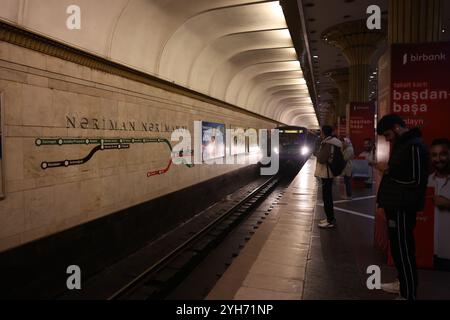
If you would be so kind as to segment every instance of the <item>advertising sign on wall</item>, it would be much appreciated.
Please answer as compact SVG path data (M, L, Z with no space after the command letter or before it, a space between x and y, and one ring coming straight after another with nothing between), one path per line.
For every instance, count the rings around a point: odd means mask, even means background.
M4 112L2 108L2 102L3 96L1 92L0 93L0 201L5 195L4 181L3 166L3 149L4 143L3 141L4 137L3 130L4 130L3 126L4 116Z
M424 139L428 145L434 138L443 137L450 137L450 126L442 122L450 118L450 42L441 43L409 44L393 45L391 51L392 76L391 81L391 112L401 115L404 119L408 127L421 127Z
M422 131L423 138L428 147L435 138L450 138L450 127L447 123L450 118L450 42L441 42L437 43L413 44L395 44L390 47L390 95L388 108L380 108L378 115L379 119L388 113L395 113L400 115L405 121L408 128L419 127ZM415 236L418 244L417 251L417 266L426 268L431 266L433 247L439 244L433 242L434 229L438 227L434 221L434 203L428 199L424 212L418 214ZM383 216L377 213L375 232L377 245L384 248L387 236L383 229ZM380 162L387 157L380 158L380 153L376 153ZM433 196L428 193L428 197Z
M221 158L225 156L225 125L218 123L206 122L202 121L202 151L203 161L211 160L212 159Z
M349 110L349 137L352 142L354 149L355 154L358 155L364 151L363 144L364 146L364 140L369 139L373 142L375 137L374 124L375 108L373 103L351 103Z
M245 154L246 150L246 145L245 140L246 140L244 128L240 127L235 127L230 125L230 133L228 138L230 139L229 141L230 147L229 145L229 150L226 151L231 155Z
M336 131L336 135L339 137L346 137L347 135L347 122L345 117L339 117L338 120L338 127Z

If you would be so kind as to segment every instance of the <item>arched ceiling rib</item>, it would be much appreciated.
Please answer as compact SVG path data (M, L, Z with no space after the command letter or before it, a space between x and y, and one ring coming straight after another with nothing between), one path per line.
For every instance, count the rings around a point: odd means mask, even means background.
M302 85L300 79L292 79L286 78L288 79L275 79L261 83L257 86L257 90L252 89L248 90L245 105L252 106L257 106L261 103L259 101L263 99L262 97L267 93L272 91L276 88L283 86ZM305 87L299 87L299 88L308 90L305 84Z
M241 0L191 0L187 1L173 0L77 0L76 4L82 9L82 30L69 30L66 26L66 8L75 3L71 0L42 0L38 1L4 0L0 14L0 19L6 20L35 32L155 76L277 120L293 124L294 119L317 126L317 118L308 114L314 111L298 60L292 42L279 1Z
M215 84L212 81L216 72L221 73L220 68L230 68L230 64L239 68L240 56L256 55L265 56L271 53L274 55L278 52L286 52L290 47L289 38L284 36L279 35L285 31L276 30L270 31L243 33L228 35L215 40L212 44L205 48L196 59L190 72L188 84L190 86L196 85L203 92L210 95L212 90L210 87Z
M289 123L294 118L299 115L306 114L308 111L304 109L298 108L289 108L287 109L282 111L280 115L280 119L283 119L283 122L285 122Z
M298 98L305 102L306 103L310 101L309 97L305 95L303 96L298 93L298 90L281 90L271 95L271 98L270 98L261 106L262 110L266 112L270 112L270 110L274 111L275 108L279 107L279 103L282 99L287 98Z
M187 80L188 72L192 63L202 50L216 39L229 34L252 31L277 29L286 27L283 15L275 11L280 11L281 7L275 2L267 2L248 5L235 6L211 10L197 15L191 18L181 25L165 44L160 60L158 74L163 76L183 85L187 85ZM183 65L178 62L184 60ZM189 47L189 51L184 49Z
M299 68L299 61L283 61L281 62L274 62L251 65L243 69L237 69L237 72L231 80L230 79L229 85L226 91L225 100L231 103L236 103L237 101L239 91L244 90L248 90L251 85L251 79L255 77L260 74L273 71L284 71L291 70L295 68Z
M296 116L291 120L293 124L294 123L295 123L300 126L310 127L314 127L315 126L316 116L315 114L302 114Z

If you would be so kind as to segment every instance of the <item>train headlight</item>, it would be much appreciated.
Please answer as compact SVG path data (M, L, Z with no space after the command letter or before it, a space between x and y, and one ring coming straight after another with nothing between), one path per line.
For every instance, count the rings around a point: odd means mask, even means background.
M302 147L300 151L301 153L301 155L307 155L310 151L308 147L304 146L305 147Z
M279 154L279 150L278 147L275 147L273 150L275 154Z

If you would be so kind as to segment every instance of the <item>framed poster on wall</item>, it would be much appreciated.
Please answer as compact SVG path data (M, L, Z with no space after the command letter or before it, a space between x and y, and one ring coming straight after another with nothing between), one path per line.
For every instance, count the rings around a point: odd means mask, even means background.
M231 131L229 145L230 143L230 155L234 155L245 154L246 152L245 133L244 128L230 125L230 127Z
M249 154L254 154L258 152L259 151L258 136L258 132L256 129L252 128L247 128L246 133L246 152Z
M352 142L355 154L357 156L364 151L364 141L370 140L373 145L375 137L375 104L370 102L366 103L351 102L350 105L348 119L349 119L348 124L349 129L348 131L350 139Z
M5 196L5 173L4 166L5 168L4 159L4 116L3 99L3 95L0 91L0 200L2 200Z
M225 156L225 124L209 122L202 121L202 157L203 161L226 157Z

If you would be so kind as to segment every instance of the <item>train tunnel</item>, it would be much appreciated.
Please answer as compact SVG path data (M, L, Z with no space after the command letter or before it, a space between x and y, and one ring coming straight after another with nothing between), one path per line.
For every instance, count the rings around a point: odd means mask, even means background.
M162 300L327 300L450 299L450 192L446 185L450 172L449 126L437 125L449 116L450 5L443 0L330 0L213 0L43 0L39 1L2 0L0 15L0 299L102 300L113 299ZM412 158L413 181L423 177L417 186L400 181L412 159L398 160L399 145L415 132ZM390 193L404 198L397 206L382 204L388 178L394 186ZM399 238L401 217L405 218L405 253ZM417 197L425 200L413 209L405 205ZM389 214L397 209L413 213L394 218ZM326 178L318 173L320 165L328 169ZM334 151L323 160L327 144ZM334 172L342 153L342 169Z

